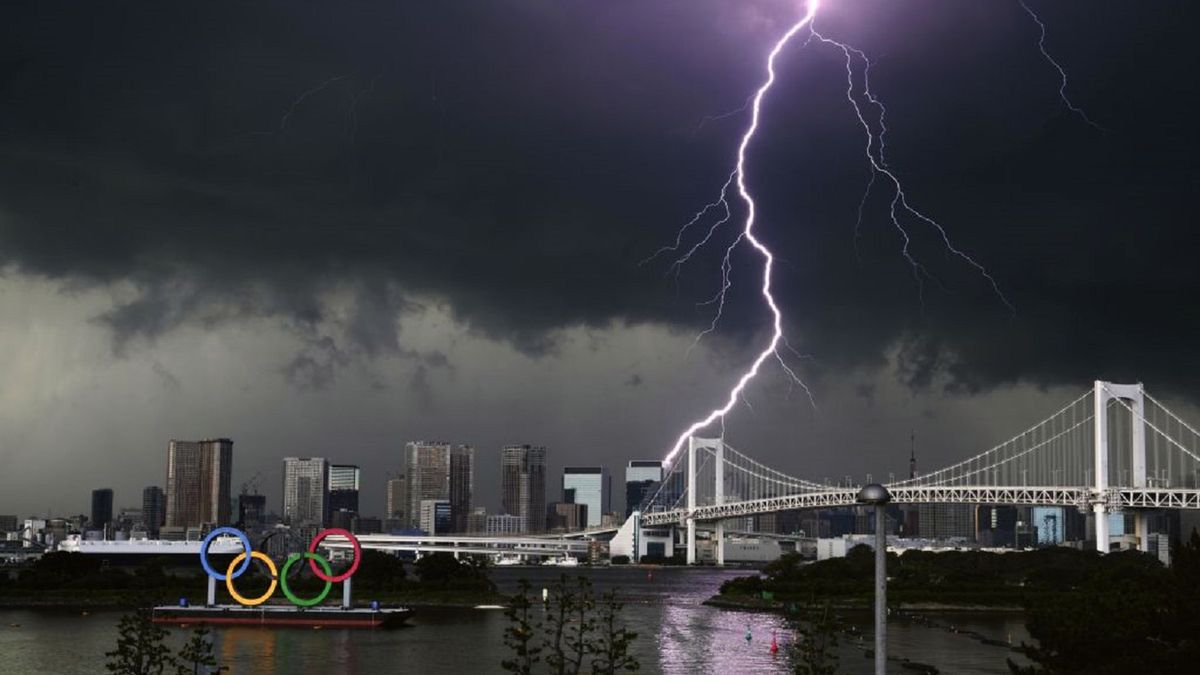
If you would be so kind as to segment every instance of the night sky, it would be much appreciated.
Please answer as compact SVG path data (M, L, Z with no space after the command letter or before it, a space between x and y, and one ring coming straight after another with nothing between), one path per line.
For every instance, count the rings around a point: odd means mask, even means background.
M234 490L255 472L277 511L283 455L315 455L364 467L364 511L382 512L385 474L397 470L404 441L441 439L477 446L477 504L498 508L498 448L511 442L548 445L553 498L562 464L606 464L620 477L626 460L661 458L686 425L717 404L769 335L758 258L745 246L733 258L732 289L719 330L689 351L695 335L709 325L721 258L743 212L676 276L667 257L640 264L720 190L748 115L736 111L764 78L764 54L804 9L797 0L496 0L469 2L5 2L0 16L0 513L84 512L93 487L115 487L117 507L140 504L141 487L164 483L166 440L226 436L235 439ZM1047 25L1046 46L1070 75L1066 94L1101 128L1090 126L1059 99L1059 75L1038 51L1038 28L1015 0L824 0L817 29L867 52L874 91L887 105L889 165L905 180L911 202L943 224L958 247L985 266L1016 310L1008 309L978 272L947 253L934 231L910 219L911 252L930 272L921 292L887 215L889 191L873 191L856 234L857 210L868 180L863 133L846 100L843 55L825 44L795 45L782 52L746 177L761 207L756 232L779 256L774 282L796 354L784 355L811 387L816 406L770 365L727 423L728 442L779 469L814 479L906 472L910 431L923 469L976 453L1045 417L1098 379L1141 382L1194 422L1200 421L1196 347L1200 324L1195 200L1200 186L1195 3L1030 2Z

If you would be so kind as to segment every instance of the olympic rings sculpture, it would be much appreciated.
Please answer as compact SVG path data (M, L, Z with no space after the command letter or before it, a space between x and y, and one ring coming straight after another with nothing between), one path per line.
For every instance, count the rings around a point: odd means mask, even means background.
M203 541L200 552L201 563L207 575L217 581L224 581L231 597L243 606L257 606L267 601L274 593L278 586L293 604L300 607L311 607L324 601L331 589L333 583L347 581L358 569L361 558L361 546L356 537L348 531L338 528L325 529L318 533L310 543L308 551L302 554L294 553L288 556L280 572L271 558L261 551L252 551L249 539L245 533L233 527L220 527L211 531ZM333 535L343 536L351 543L355 558L349 568L340 575L334 576L329 561L315 551L324 539ZM238 593L232 581L246 572L252 559L258 559L266 565L271 579L269 588L262 596L247 598ZM303 598L296 596L288 586L287 576L292 566L297 562L306 558L314 575L325 583L324 589L313 598ZM223 575L212 567L207 557L209 547L214 539L221 535L231 535L239 539L243 549L230 563Z

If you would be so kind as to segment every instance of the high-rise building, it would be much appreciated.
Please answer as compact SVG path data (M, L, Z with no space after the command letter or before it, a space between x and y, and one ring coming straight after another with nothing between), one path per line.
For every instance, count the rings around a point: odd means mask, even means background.
M452 524L451 515L451 505L449 500L433 499L421 500L419 508L419 528L430 535L444 534L448 532Z
M404 473L396 477L390 478L387 482L385 519L395 519L404 520L407 512L406 487L407 480Z
M600 527L604 513L609 513L611 509L611 477L605 467L566 467L563 471L562 485L564 502L587 505L587 527ZM573 497L568 500L568 491L573 491Z
M920 504L918 508L919 537L933 539L942 539L959 538L973 540L976 530L974 506L963 504Z
M283 505L282 515L285 523L293 526L306 525L323 525L328 518L327 483L329 472L329 462L323 458L285 457L284 462Z
M625 515L627 519L634 510L638 509L645 498L652 494L662 480L662 462L658 460L631 460L627 466L625 476Z
M0 515L0 533L14 532L17 531L18 520L16 515Z
M253 531L262 528L266 523L266 496L257 494L243 494L238 496L238 526L245 531Z
M165 520L165 496L163 490L157 486L149 486L143 489L142 498L142 506L143 522L148 535L153 538L157 538L160 530Z
M233 440L223 438L198 441L170 440L168 447L168 462L165 495L166 504L165 526L185 528L199 527L205 524L226 525L230 523L232 446Z
M420 528L421 510L421 502L425 500L450 500L450 443L415 441L406 444L405 451L406 503L405 516L407 527Z
M547 527L549 531L558 531L573 532L586 528L588 519L588 506L582 503L568 502L557 502L548 506L548 514Z
M361 475L360 468L355 465L330 465L329 469L328 496L328 513L342 511L357 514L359 510L360 479Z
M92 491L91 506L91 517L90 524L91 528L98 530L104 530L113 520L113 490L110 488L97 489Z
M545 492L546 448L542 446L520 445L502 447L501 456L501 473L502 507L506 514L522 519L528 532L542 532L545 528L545 511L546 507ZM506 522L504 527L512 527L512 522Z
M468 530L467 519L472 507L474 482L474 449L467 445L454 447L450 452L449 465L449 499L451 510L451 527L453 532L464 533Z
M409 527L420 527L420 503L426 500L444 500L451 504L451 523L443 528L442 532L466 532L466 520L472 504L474 483L474 449L467 445L454 446L448 443L415 441L407 443L405 450L403 501L403 518Z

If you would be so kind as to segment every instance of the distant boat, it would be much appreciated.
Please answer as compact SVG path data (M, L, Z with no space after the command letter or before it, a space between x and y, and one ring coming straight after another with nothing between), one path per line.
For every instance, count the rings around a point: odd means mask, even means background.
M576 567L580 564L578 559L572 556L566 556L562 558L557 560L554 564L561 567Z
M494 564L497 566L513 566L522 564L522 561L517 556L500 556Z

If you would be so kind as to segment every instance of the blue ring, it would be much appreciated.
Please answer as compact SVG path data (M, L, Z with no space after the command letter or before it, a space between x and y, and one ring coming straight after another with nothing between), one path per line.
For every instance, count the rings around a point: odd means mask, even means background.
M215 537L222 534L235 535L242 543L246 556L238 570L233 574L233 578L240 577L249 567L251 558L249 554L252 548L249 540L246 534L240 530L230 527L219 527L210 532L203 541L200 552L201 563L206 573L212 578L218 581L226 581L226 575L217 573L211 566L207 558L208 548Z

